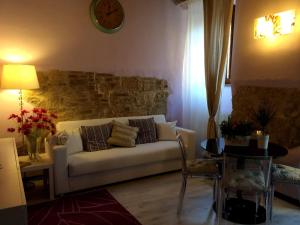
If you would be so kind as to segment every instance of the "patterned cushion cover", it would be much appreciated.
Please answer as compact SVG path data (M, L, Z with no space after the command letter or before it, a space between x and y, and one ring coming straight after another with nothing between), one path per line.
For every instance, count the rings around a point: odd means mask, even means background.
M65 131L60 131L53 135L49 137L48 138L48 142L52 145L65 145L67 142L69 137L68 133L64 130Z
M114 145L124 147L134 147L135 145L135 140L137 137L137 133L139 129L135 127L132 127L116 121L113 121L113 126L111 134L111 137L109 137L107 142L111 145Z
M136 140L136 144L152 143L157 141L156 127L155 122L153 116L152 118L144 119L139 119L129 120L129 125L133 127L138 127L139 129L138 135Z
M275 183L287 183L300 185L300 169L284 165L280 164L273 164L272 167L272 181Z
M110 136L112 128L112 123L107 123L109 124L105 124L96 126L81 126L81 134L83 142L84 150L90 152L94 151L108 149L109 147L109 143L108 145L107 140Z
M261 171L240 170L236 170L236 171L232 173L230 178L227 184L228 186L239 190L248 191L252 191L254 190L261 191L265 190L266 184L265 186L265 181L263 172Z
M217 160L201 159L196 159L194 160L188 160L187 163L187 170L192 173L195 173L203 175L207 175L218 174Z

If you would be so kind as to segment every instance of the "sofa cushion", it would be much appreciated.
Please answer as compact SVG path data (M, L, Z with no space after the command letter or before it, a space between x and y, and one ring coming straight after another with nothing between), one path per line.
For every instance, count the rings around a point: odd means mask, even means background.
M107 141L110 145L120 146L123 147L134 147L135 145L135 140L137 136L138 128L129 126L125 124L118 122L114 120L113 122L113 126L111 134L111 138L110 136Z
M176 125L177 121L173 121L173 122L162 123L158 123L156 124L157 132L158 137L159 141L175 141L176 139Z
M83 150L83 146L81 137L78 127L77 129L69 130L65 130L66 133L68 137L66 143L65 143L67 147L68 154L72 154L80 152L84 151Z
M156 127L155 123L154 118L150 118L146 119L132 119L134 120L129 119L129 125L133 127L137 127L139 128L138 135L136 140L136 144L152 143L157 141Z
M112 128L112 123L108 123L106 124L95 126L81 126L81 134L84 147L84 150L89 152L93 151L104 150L109 148L109 143L108 145L107 140L110 136Z
M138 145L134 148L115 148L104 151L88 152L81 152L77 154L70 155L68 159L69 161L69 176L77 176L92 173L94 173L123 168L156 162L178 159L180 159L180 152L178 144L176 141L164 141L162 142L158 142Z

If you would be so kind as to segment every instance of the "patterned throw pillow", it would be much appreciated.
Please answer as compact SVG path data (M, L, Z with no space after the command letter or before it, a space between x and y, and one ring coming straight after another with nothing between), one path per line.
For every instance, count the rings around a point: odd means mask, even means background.
M100 150L104 150L109 148L109 143L108 145L107 140L110 136L112 128L112 123L107 123L109 124L105 124L96 126L81 126L81 133L84 149L85 151L89 151L90 152Z
M153 118L143 119L139 119L129 120L129 124L130 126L139 128L139 130L136 141L136 144L140 144L156 142L157 140L156 128L154 118L152 117Z
M69 137L68 133L64 130L65 131L60 131L51 136L47 137L47 142L48 140L49 144L54 145L65 145L67 142L69 138Z
M113 126L111 136L108 140L107 142L111 145L114 145L124 147L134 147L135 145L135 140L137 136L138 128L129 126L119 122L115 121L113 121Z

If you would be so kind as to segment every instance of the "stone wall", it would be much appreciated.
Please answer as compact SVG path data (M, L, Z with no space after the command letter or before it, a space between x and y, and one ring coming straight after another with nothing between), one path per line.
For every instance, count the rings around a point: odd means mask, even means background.
M155 78L142 77L132 76L128 77L89 72L69 71L63 71L54 70L45 72L38 72L38 76L40 88L36 90L24 91L25 100L37 107L42 107L47 109L52 112L56 112L59 117L58 121L100 118L126 116L161 114L166 114L167 110L167 98L169 94L167 81Z
M233 117L237 119L245 119L252 120L251 112L259 106L263 102L267 102L273 106L276 112L276 113L273 119L270 123L267 128L270 134L271 141L276 143L281 144L287 147L291 147L300 146L300 89L294 88L274 88L268 87L246 86L239 86L236 92L233 97Z

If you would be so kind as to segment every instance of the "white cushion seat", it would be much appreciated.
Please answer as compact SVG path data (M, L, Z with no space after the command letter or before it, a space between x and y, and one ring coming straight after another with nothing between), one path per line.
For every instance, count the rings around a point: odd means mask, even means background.
M127 148L121 147L108 150L104 150L92 152L85 152L85 151L75 154L69 155L68 159L69 169L69 176L78 176L86 174L96 173L100 171L104 171L123 168L157 162L178 159L180 159L180 153L178 143L175 141L160 141L154 143L140 144L133 148Z

